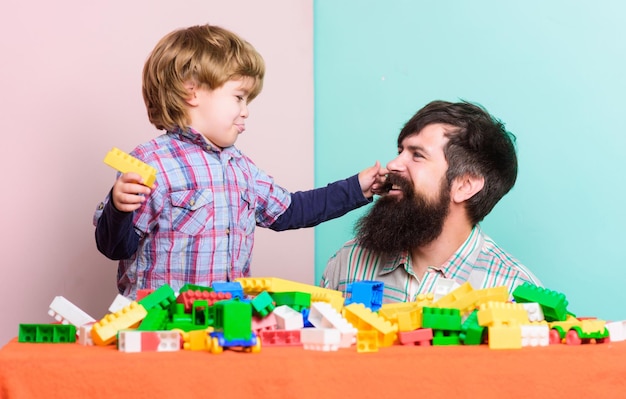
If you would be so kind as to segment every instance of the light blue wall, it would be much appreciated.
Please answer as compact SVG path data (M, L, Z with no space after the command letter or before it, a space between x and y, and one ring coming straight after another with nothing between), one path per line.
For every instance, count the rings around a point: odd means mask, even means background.
M315 118L316 186L356 173L377 159L386 162L395 156L397 135L405 120L432 99L454 100L463 99L478 102L500 118L517 137L520 166L517 186L499 204L482 225L487 234L533 270L548 288L567 294L573 313L612 319L626 319L625 195L626 93L626 3L619 1L438 1L390 0L386 1L316 0L314 4L315 70ZM318 280L329 257L352 235L354 222L363 212L356 212L316 228L316 276Z

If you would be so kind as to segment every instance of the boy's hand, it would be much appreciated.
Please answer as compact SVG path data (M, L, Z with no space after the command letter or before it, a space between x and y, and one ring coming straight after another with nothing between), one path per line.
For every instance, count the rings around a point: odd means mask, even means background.
M375 165L364 170L359 173L358 177L359 181L363 194L367 198L371 198L374 194L378 194L379 191L383 184L380 181L380 173L381 169L380 162L376 161Z
M112 191L112 198L113 204L117 210L124 212L131 212L139 208L146 198L151 192L150 188L143 185L141 176L133 172L129 172L121 175L114 184Z

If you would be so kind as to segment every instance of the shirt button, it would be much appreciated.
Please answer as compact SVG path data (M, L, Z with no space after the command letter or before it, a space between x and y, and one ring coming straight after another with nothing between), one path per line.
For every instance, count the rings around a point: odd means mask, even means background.
M195 200L191 199L193 200L190 200L190 205L193 206L195 205Z
M225 232L226 232L227 236L228 235L230 234L230 230L228 227Z

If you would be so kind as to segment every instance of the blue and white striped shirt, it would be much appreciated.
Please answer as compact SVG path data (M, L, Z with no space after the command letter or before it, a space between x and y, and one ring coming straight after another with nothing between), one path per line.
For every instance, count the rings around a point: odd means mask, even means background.
M526 282L541 286L540 281L518 261L498 246L492 239L485 235L477 224L472 230L467 239L446 262L438 267L429 267L420 282L412 268L409 251L405 251L394 256L379 256L359 246L355 240L348 241L329 261L320 283L322 287L339 290L346 293L347 285L357 281L368 280L384 282L384 294L383 299L384 303L401 302L415 302L419 294L433 293L439 279L451 279L460 285L468 281L474 289L479 289L504 286L511 292L519 285Z

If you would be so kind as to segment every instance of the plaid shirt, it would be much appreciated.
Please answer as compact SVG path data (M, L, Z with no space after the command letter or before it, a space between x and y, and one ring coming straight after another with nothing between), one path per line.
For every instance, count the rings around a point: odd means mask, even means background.
M467 239L449 259L439 267L429 267L422 280L418 280L412 268L409 253L405 251L395 256L378 256L360 247L354 239L346 243L329 261L320 283L322 287L334 289L345 292L347 285L357 281L368 280L384 282L384 302L414 302L419 294L434 293L437 282L441 279L451 279L460 285L468 281L474 289L507 286L510 293L519 285L526 282L541 286L540 281L527 269L498 246L476 225Z
M214 148L195 132L178 130L160 136L136 148L131 155L156 168L156 183L149 198L133 214L132 224L139 237L139 247L132 256L119 262L118 273L118 290L124 295L134 299L137 289L155 289L167 282L176 292L186 283L209 285L213 281L227 281L248 275L254 239L253 234L256 225L268 228L291 204L290 193L274 183L273 179L255 166L253 162L233 146L224 149ZM128 215L116 210L109 202L110 194L99 207L94 216L94 224L98 227L98 220L107 206L112 220Z

